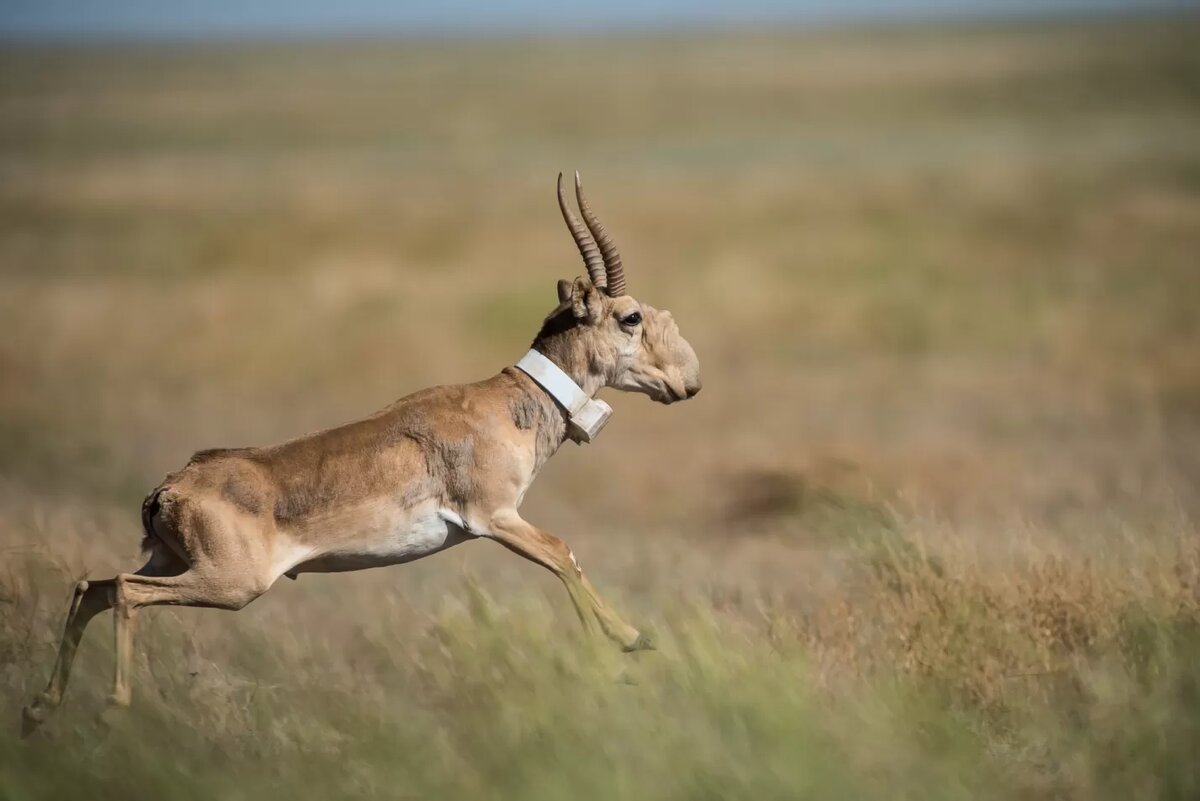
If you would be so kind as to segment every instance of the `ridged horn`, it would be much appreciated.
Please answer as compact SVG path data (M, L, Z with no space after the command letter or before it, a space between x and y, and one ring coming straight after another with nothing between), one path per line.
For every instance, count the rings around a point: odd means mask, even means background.
M626 286L620 254L606 230L592 212L584 196L578 171L575 172L575 187L577 200L584 220L601 252L607 276L607 291L610 296L615 297L625 294Z
M584 261L587 272L593 284L598 288L605 288L607 284L607 277L604 259L595 241L589 231L572 212L568 205L563 185L563 175L560 171L558 176L557 189L558 201L563 218L570 231Z

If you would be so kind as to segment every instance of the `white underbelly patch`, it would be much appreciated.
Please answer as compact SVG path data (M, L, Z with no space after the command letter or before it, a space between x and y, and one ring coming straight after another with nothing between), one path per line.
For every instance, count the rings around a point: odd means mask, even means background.
M323 547L319 544L305 548L289 545L279 549L279 572L291 575L302 572L335 572L404 563L424 557L479 535L455 512L430 505L416 510L403 510L373 515L369 521L329 521L329 547ZM346 537L346 528L357 523L359 532ZM314 531L306 535L312 543Z

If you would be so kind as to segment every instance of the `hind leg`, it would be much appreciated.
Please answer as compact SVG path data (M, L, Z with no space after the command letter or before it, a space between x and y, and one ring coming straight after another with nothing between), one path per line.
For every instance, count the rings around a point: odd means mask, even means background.
M79 581L75 588L56 662L48 685L24 711L23 732L27 734L40 723L61 703L69 678L76 651L86 626L95 615L113 606L113 590L115 586L115 578L99 581Z
M61 703L67 686L77 649L88 623L98 614L115 605L117 578L101 580L81 580L76 586L68 613L56 662L48 685L23 712L23 734L29 734ZM150 559L137 573L149 575L164 575L181 572L187 567L178 557L164 548L156 547L151 550Z
M139 612L142 607L156 605L175 605L239 610L263 593L269 587L269 582L239 581L233 575L190 569L178 575L162 576L139 573L118 575L114 580L114 611L116 650L113 693L109 701L116 706L127 706L131 700L130 676L135 628Z

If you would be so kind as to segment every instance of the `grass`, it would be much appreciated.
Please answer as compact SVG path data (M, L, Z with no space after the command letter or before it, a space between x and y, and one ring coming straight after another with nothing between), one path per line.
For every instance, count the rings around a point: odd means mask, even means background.
M1190 535L1175 553L1151 555L1136 546L1138 572L1121 572L1033 552L1003 571L982 570L958 553L930 559L909 533L897 536L911 548L877 547L859 555L846 589L801 614L787 598L718 598L693 589L656 593L660 650L630 658L581 639L552 596L495 600L474 580L454 582L450 599L420 611L392 598L339 622L329 609L300 610L273 609L269 617L200 626L193 612L166 613L150 624L136 679L142 690L134 709L102 724L94 719L108 685L94 653L52 733L23 744L7 733L0 763L10 798L59 797L84 784L139 797L243 798L262 795L479 798L634 797L1191 798L1200 787L1193 756L1200 743L1200 684L1194 667L1200 652L1200 556ZM50 659L42 634L50 621L32 609L6 617L6 663L16 666ZM54 573L35 558L13 570L4 587L7 597L28 596L27 574L47 579ZM14 672L13 695L33 692L35 683Z
M1196 20L730 33L578 41L305 43L0 50L0 711L0 798L256 798L821 798L1186 799L1200 794L1200 528L1200 293L1200 126ZM658 642L660 650L628 657L584 638L555 580L481 542L402 568L284 582L241 613L156 609L143 616L131 710L99 720L113 661L107 618L88 630L64 708L32 740L17 739L18 712L47 679L72 581L135 567L141 495L198 448L269 442L362 415L422 386L485 376L519 356L554 301L554 280L581 272L552 200L553 176L576 166L619 244L635 297L671 309L704 363L704 393L670 410L609 392L617 417L596 445L564 448L540 478L523 511L567 539L605 596Z

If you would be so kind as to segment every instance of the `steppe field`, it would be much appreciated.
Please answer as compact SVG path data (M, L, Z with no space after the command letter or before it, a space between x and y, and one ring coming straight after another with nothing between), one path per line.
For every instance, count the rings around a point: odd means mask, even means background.
M0 799L802 799L1196 799L1200 786L1200 17L530 39L59 46L0 48ZM63 708L28 740L19 738L20 711L48 678L74 580L138 568L141 497L199 448L269 443L365 415L420 387L485 378L521 356L555 299L555 281L584 272L553 199L556 173L577 168L622 251L633 296L672 311L703 361L704 392L672 408L608 391L616 416L595 445L563 447L525 501L525 517L566 538L607 599L659 646L632 656L586 638L558 581L491 542L472 542L408 566L286 581L239 613L158 607L142 614L131 708L102 715L113 669L111 615L92 622Z

